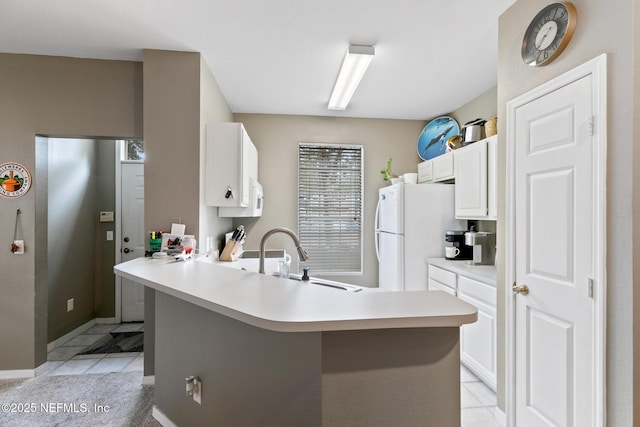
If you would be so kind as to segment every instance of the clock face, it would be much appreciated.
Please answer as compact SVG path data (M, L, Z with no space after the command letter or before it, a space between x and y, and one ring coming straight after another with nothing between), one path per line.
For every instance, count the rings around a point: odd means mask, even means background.
M574 32L577 20L577 13L575 8L571 2L564 2L562 3L554 3L547 6L538 13L531 22L524 35L521 52L523 61L530 66L541 66L549 63L557 57L564 49L569 42Z

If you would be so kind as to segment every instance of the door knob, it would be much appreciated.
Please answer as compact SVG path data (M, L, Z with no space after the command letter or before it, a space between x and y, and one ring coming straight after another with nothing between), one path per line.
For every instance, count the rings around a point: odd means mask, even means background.
M124 248L123 251L126 255L127 253L131 252L133 251L128 248Z
M512 286L512 289L513 293L517 295L518 294L527 295L529 292L529 288L525 285L516 285L518 284L514 282Z

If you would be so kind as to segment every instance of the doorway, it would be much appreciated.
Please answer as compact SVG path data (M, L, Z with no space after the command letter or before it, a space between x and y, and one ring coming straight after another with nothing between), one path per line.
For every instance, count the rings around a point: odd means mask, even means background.
M605 337L606 317L605 237L606 79L606 56L603 55L509 102L507 106L508 212L507 234L512 237L507 242L507 283L512 285L513 296L507 301L507 408L509 425L525 427L539 425L570 426L605 426Z
M95 323L120 324L120 300L116 298L115 276L112 267L120 261L119 235L116 231L120 226L116 203L116 189L120 171L119 145L123 141L107 138L56 137L36 136L36 165L40 190L36 198L36 233L39 243L35 246L38 293L38 298L43 299L48 312L38 314L45 319L46 330L41 331L47 338L48 350L61 345Z

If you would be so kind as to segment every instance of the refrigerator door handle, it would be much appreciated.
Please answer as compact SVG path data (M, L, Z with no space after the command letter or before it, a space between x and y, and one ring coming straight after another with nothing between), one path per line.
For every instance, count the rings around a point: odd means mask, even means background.
M376 207L374 223L375 233L375 247L376 255L378 262L380 261L379 248L379 231L380 233L379 224L379 216L380 200L378 200L377 207Z

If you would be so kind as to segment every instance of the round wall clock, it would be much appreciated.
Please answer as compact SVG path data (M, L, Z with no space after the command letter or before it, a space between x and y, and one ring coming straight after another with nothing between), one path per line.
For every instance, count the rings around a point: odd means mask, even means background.
M13 162L0 164L0 196L11 198L18 198L24 195L29 189L31 185L31 176L27 168L20 164Z
M521 54L524 62L531 66L540 66L548 64L560 55L571 39L574 33L577 21L577 12L575 6L569 2L559 2L550 4L544 8L534 17L526 31L522 43Z

